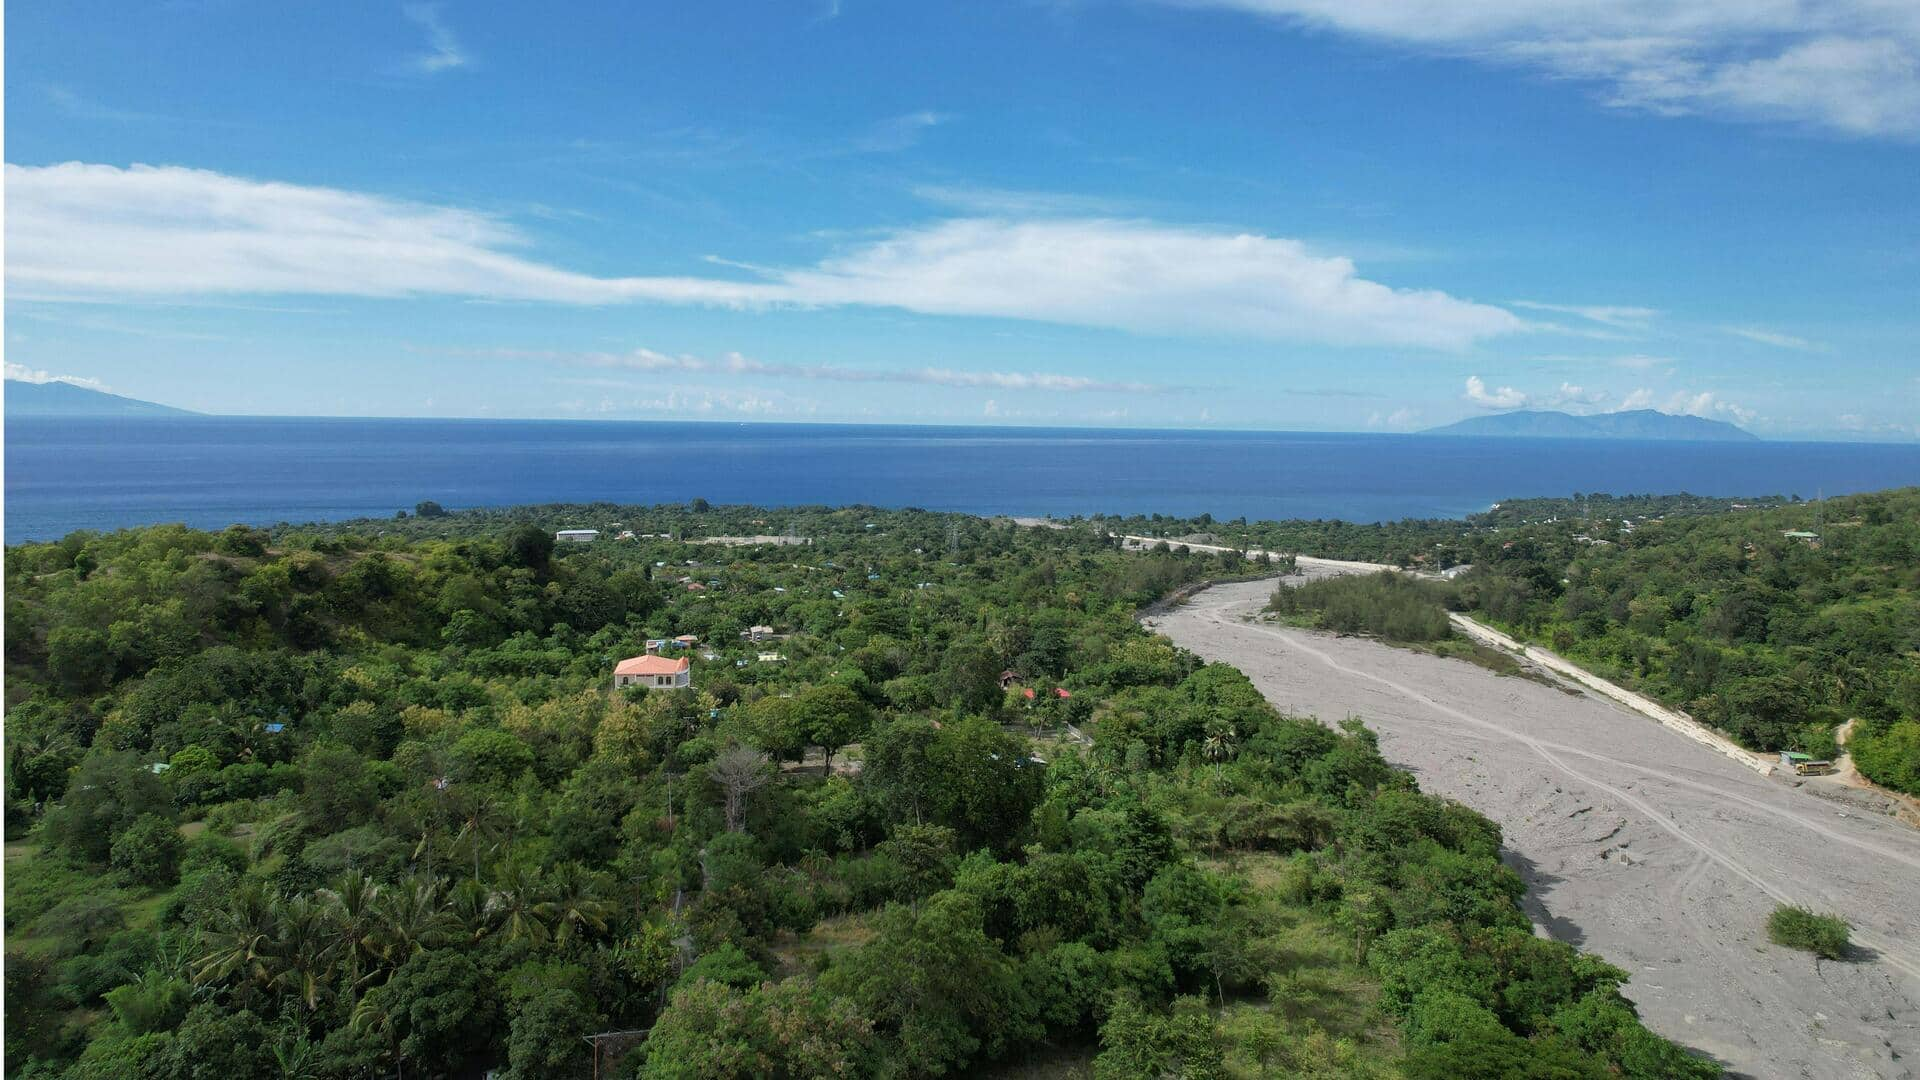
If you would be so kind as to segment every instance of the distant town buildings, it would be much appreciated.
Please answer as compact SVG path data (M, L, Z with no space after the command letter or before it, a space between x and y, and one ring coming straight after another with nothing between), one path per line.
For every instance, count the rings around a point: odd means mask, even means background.
M690 662L686 657L670 658L654 654L648 654L619 661L614 670L615 688L620 689L638 686L649 690L687 688L690 684Z
M555 542L566 542L589 543L597 540L600 535L599 530L591 529L562 529L555 533Z

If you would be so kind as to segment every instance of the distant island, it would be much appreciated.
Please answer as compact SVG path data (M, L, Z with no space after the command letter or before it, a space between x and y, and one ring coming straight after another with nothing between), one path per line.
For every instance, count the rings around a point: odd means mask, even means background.
M1719 441L1758 441L1758 437L1732 424L1694 416L1668 414L1652 410L1636 410L1590 415L1575 415L1557 411L1521 410L1467 419L1429 430L1423 433L1454 436Z
M191 411L126 397L59 381L38 383L8 378L5 384L4 414L8 418L148 417L201 415Z

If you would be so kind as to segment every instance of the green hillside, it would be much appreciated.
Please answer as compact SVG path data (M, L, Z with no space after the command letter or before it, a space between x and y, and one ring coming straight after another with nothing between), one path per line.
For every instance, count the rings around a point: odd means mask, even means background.
M503 1069L511 1077L589 1076L586 1033L651 1031L602 1076L927 1076L1024 1065L1103 1077L1681 1077L1719 1074L1639 1025L1616 968L1534 935L1493 823L1421 792L1356 721L1335 728L1275 713L1240 673L1176 650L1135 625L1135 608L1187 582L1258 569L1231 557L1122 552L1094 528L1051 530L917 512L594 506L426 516L272 533L158 527L10 549L6 557L8 1068L35 1077L430 1077ZM681 633L694 635L691 690L611 690L613 663ZM698 537L787 533L812 545L722 547ZM645 537L554 545L561 526Z

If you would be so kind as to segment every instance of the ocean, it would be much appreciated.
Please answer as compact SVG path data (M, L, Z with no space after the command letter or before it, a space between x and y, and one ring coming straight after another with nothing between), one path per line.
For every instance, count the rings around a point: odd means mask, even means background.
M69 532L178 521L201 528L387 516L429 498L449 508L554 502L660 503L690 500L767 505L860 504L1016 515L1156 512L1233 519L1337 518L1358 521L1464 516L1505 498L1592 492L1816 496L1920 484L1920 445L1786 442L1660 442L1442 437L1413 435L642 422L207 417L118 419L18 419L5 422L5 539L8 544L57 538Z

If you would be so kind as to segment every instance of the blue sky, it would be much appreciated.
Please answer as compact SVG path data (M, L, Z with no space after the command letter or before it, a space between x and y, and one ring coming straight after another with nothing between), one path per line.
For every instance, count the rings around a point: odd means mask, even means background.
M1920 438L1920 10L1868 0L1820 3L1300 0L662 5L279 4L184 2L10 5L6 57L6 358L8 378L68 378L199 410L267 414L583 417L1408 430L1513 407L1686 410L1783 438Z

